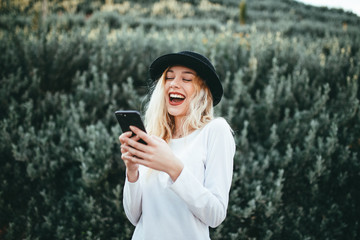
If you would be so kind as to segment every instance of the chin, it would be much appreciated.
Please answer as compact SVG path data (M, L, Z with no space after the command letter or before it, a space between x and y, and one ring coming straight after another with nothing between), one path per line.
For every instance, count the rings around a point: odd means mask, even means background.
M168 111L169 115L173 116L174 117L184 116L184 115L183 111L169 108Z

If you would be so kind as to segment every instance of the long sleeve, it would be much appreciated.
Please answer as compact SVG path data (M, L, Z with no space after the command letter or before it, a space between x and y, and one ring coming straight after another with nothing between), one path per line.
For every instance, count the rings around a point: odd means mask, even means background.
M141 188L140 175L139 178L136 182L132 183L128 181L127 176L126 178L124 187L123 192L123 205L126 215L131 223L135 226L136 226L139 220L142 213L142 193Z
M200 182L197 176L193 174L186 165L178 178L170 187L180 198L184 200L193 214L205 224L211 227L216 227L225 219L228 204L229 192L231 185L233 169L233 159L235 152L235 145L233 136L230 128L224 119L217 119L212 122L207 131L205 145L206 143L206 159L204 165L204 182Z

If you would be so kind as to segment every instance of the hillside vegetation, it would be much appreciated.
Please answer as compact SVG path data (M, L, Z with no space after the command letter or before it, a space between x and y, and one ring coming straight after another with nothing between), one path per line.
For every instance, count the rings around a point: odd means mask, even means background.
M209 57L217 69L225 90L223 101L215 108L216 115L227 119L234 131L237 148L234 164L234 172L227 218L218 228L211 230L211 239L358 239L360 235L360 190L358 186L360 179L360 103L359 77L360 71L360 17L337 9L317 8L289 0L181 0L135 1L45 0L2 0L0 6L0 239L130 239L134 228L126 218L122 206L122 189L125 177L125 168L120 156L118 137L121 132L113 113L119 109L135 109L144 112L149 86L148 66L160 54L185 50L195 50Z

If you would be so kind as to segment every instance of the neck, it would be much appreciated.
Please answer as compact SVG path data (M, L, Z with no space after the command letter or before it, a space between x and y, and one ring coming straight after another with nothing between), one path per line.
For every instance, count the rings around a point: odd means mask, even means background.
M182 130L183 123L185 119L184 117L179 117L175 116L174 118L175 128L173 134L173 138L179 138L183 137L183 128Z
M183 124L185 120L185 117L174 117L175 127L175 129L172 138L176 139L177 138L181 138L187 135L184 134L189 134L195 130L196 129L192 129L194 128L187 129L187 133L183 132Z

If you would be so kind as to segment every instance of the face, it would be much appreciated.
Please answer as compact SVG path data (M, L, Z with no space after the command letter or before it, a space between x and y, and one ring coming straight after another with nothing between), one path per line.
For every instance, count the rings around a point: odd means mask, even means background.
M181 66L173 66L169 68L165 76L165 91L166 105L168 113L176 118L182 118L187 114L191 100L195 92L196 72L189 68Z

